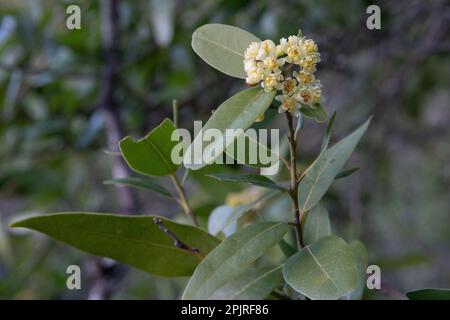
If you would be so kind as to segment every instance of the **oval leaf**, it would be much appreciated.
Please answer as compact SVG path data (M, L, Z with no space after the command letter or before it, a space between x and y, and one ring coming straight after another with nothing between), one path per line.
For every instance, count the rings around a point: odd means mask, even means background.
M284 278L290 286L300 293L312 299L321 299L328 300L337 299L346 295L356 289L357 285L357 273L355 260L350 248L343 239L333 236L328 236L312 244L307 246L287 260L283 268L283 274Z
M201 260L198 254L176 247L172 238L153 222L154 216L125 216L110 214L80 213L58 213L34 217L14 223L11 227L22 227L36 230L79 249L95 255L107 257L142 270L149 273L162 276L190 276ZM188 246L198 249L201 255L205 256L219 244L219 240L201 229L176 223L161 217L156 217L161 219L163 225L181 241Z
M188 168L196 170L201 168L208 164L203 161L203 135L209 129L218 129L221 134L220 138L216 139L206 145L208 149L215 150L214 154L215 156L210 162L220 156L234 140L225 136L227 128L232 130L239 129L245 130L253 124L258 115L264 112L271 104L275 95L275 91L270 92L266 92L261 88L255 87L240 92L227 100L219 106L186 151L183 161L184 165Z
M306 214L305 219L303 225L303 240L306 245L311 244L326 236L331 235L331 229L329 215L327 210L323 205L318 204L310 211Z
M192 36L192 48L201 58L211 66L224 73L231 76L244 79L246 78L246 73L244 69L244 52L252 42L258 42L262 41L252 34L246 31L236 27L222 24L208 24L202 26L195 30Z
M265 267L256 269L251 268L225 285L214 292L209 299L218 300L259 300L267 297L272 290L281 283L283 279L282 274L282 266L278 266L276 267Z
M329 149L321 153L312 166L308 168L306 173L299 185L298 198L300 205L301 212L306 212L315 206L324 195L331 185L337 175L354 150L357 144L369 125L370 119L352 133Z
M254 261L262 255L271 247L278 243L287 231L288 227L287 223L273 223L266 222L262 223L255 223L236 233L226 239L201 262L195 271L188 284L185 290L182 298L186 300L191 299L208 299L212 293L239 275Z
M171 141L171 136L175 128L171 120L165 119L160 125L153 130L146 136L136 142L130 137L126 137L119 142L120 151L123 157L131 169L142 174L153 176L165 176L174 173L177 169L179 165L174 164L171 159L171 155L172 149L179 143L175 141Z

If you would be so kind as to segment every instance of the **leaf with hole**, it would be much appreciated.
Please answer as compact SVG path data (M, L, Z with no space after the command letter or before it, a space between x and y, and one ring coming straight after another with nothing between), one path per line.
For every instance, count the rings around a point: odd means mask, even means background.
M170 139L175 128L171 120L165 119L160 125L153 130L146 136L136 142L130 137L126 137L119 142L120 151L123 157L131 169L142 174L152 176L164 176L169 175L175 172L179 166L172 162L171 156L172 150L177 144L177 141L173 141Z
M236 27L222 24L206 24L195 30L192 36L192 48L201 58L211 66L224 73L231 76L244 79L246 78L246 73L244 69L244 54L249 45L253 42L260 42L261 40L252 34L246 31Z
M288 224L284 223L276 223L265 222L261 223L255 223L237 232L230 237L226 239L200 263L187 285L182 298L186 300L193 299L207 299L218 289L226 284L239 275L270 248L279 242L288 229Z
M74 213L60 213L37 216L14 223L11 227L22 227L38 231L74 247L94 255L107 257L155 275L171 277L191 275L201 260L198 254L176 247L172 238L153 222L154 216L126 216L110 214L102 214L78 212ZM201 255L205 256L221 242L200 228L179 224L162 217L157 217L180 241L189 246L198 249Z

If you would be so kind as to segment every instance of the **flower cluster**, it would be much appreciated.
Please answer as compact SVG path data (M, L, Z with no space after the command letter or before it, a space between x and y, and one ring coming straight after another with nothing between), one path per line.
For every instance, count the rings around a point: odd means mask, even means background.
M245 52L244 67L247 74L246 82L250 85L255 85L259 84L267 91L277 90L282 93L274 98L281 103L278 111L281 113L287 111L296 116L299 116L299 110L302 105L313 106L321 102L322 94L320 81L315 79L316 64L321 61L316 43L312 40L301 36L289 36L288 39L282 38L277 46L272 40L265 40L261 42L252 42Z

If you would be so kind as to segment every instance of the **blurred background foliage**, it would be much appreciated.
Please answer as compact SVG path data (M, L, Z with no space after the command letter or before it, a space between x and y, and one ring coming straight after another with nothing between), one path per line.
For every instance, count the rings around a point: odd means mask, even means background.
M206 120L213 109L243 86L243 81L232 79L210 68L190 48L191 33L202 24L216 22L235 25L252 32L261 38L277 39L297 32L300 27L303 33L317 41L322 57L317 76L323 81L328 112L337 111L335 142L370 115L374 116L373 123L347 167L361 167L356 174L336 182L325 198L335 232L348 240L361 239L369 249L369 263L382 267L383 290L365 293L369 298L403 298L406 291L424 287L450 287L450 73L449 3L445 1L379 1L335 0L303 1L172 0L122 1L0 0L0 298L48 299L95 298L123 298L164 299L177 298L186 279L167 280L118 266L104 259L94 258L38 234L7 228L10 222L26 215L62 211L90 211L155 214L178 218L179 209L171 202L157 195L102 184L105 180L130 174L115 153L118 139L126 135L143 136L164 118L171 116L172 99L177 99L180 106L180 127L192 128L193 120ZM213 181L198 172L189 180L188 191L197 213L205 222L210 211L222 203L229 192L237 192L241 186ZM300 137L301 165L306 165L317 154L325 127L308 121ZM71 264L83 265L82 291L66 290L66 267ZM366 7L374 2L381 7L382 30L366 29ZM65 23L68 4L78 4L81 9L81 30L67 30ZM270 217L284 216L287 209L284 199L270 199L264 211ZM264 125L283 128L284 122L269 111ZM205 170L225 170L213 167Z

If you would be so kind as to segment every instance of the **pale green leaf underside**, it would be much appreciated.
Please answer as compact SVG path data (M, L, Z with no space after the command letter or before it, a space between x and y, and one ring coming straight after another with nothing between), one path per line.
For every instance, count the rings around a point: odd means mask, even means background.
M312 244L307 246L287 260L283 268L283 275L288 284L297 291L312 299L323 300L332 300L341 298L356 289L357 283L357 273L355 259L349 246L340 238L333 236L328 236Z
M299 185L298 198L301 212L306 212L315 206L324 195L331 185L335 178L342 168L354 150L357 144L369 125L371 119L369 119L356 130L327 150L320 154L319 158L314 163L308 170L305 176Z
M218 289L242 273L254 261L261 256L271 247L278 243L287 231L289 226L285 223L275 223L266 222L262 223L255 223L236 233L226 239L201 262L195 271L188 284L183 294L182 298L186 300L193 299L208 299Z
M246 31L236 27L222 24L208 24L202 26L195 30L192 36L192 48L201 58L211 66L228 75L239 78L245 79L246 75L244 68L244 52L252 42L258 42L262 41L252 34Z
M126 216L110 214L84 213L77 212L75 213L60 213L37 216L14 223L12 227L22 227L36 230L65 243L94 255L107 257L142 270L149 273L162 276L190 276L200 261L199 256L176 247L172 239L157 226L153 221L154 216ZM175 223L159 216L163 224L184 243L199 250L205 256L221 242L200 228Z
M233 139L228 139L226 145L222 139L213 139L213 142L203 142L203 133L210 129L217 129L221 134L221 138L224 138L227 129L240 129L245 130L253 124L256 118L268 108L271 104L275 95L275 91L270 92L266 92L261 88L256 87L244 90L235 95L224 102L216 109L211 117L202 129L202 134L199 133L187 150L183 160L184 165L188 168L196 170L203 167L208 163L204 163L203 152L206 146L216 151L214 159L220 156L233 141Z
M356 289L352 292L348 294L347 299L350 300L357 300L361 299L364 291L365 285L366 275L366 271L368 263L368 253L366 248L363 243L357 240L354 240L349 243L349 245L356 260L357 269L358 275L358 284Z
M329 215L327 210L323 205L317 204L313 209L306 213L305 219L303 225L303 240L305 245L309 245L322 238L331 235L331 229Z
M214 292L209 299L216 300L258 300L263 299L268 296L271 291L283 281L282 272L282 266L278 266L276 267L250 268L242 274L237 277Z

